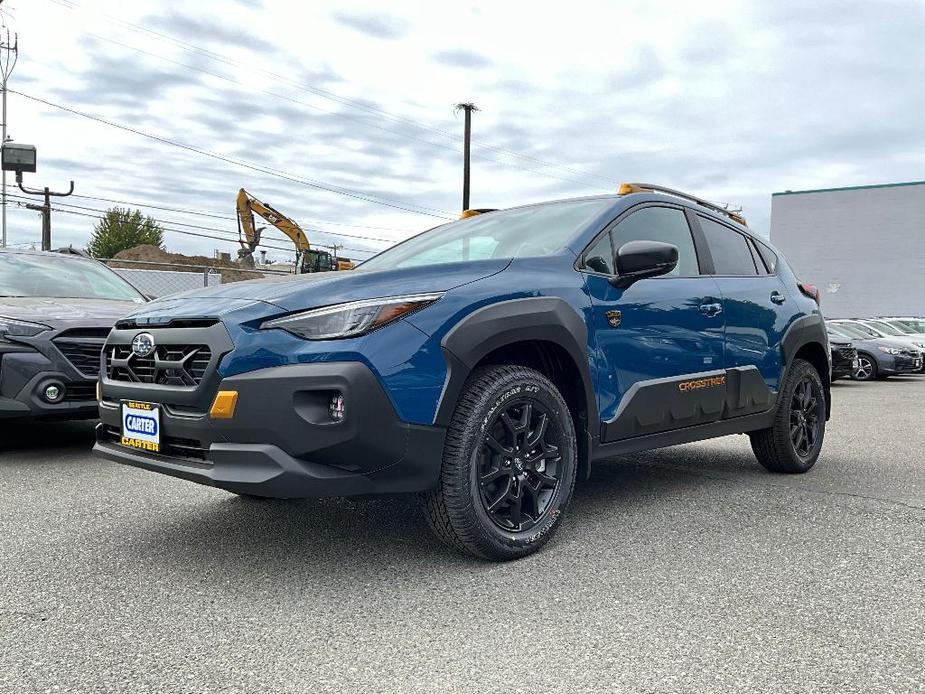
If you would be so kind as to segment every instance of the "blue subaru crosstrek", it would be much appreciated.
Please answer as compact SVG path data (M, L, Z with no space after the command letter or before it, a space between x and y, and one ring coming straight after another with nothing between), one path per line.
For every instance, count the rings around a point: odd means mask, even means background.
M750 233L741 218L699 198L646 184L623 184L618 194L542 203L481 214L429 230L377 255L354 270L217 286L149 303L115 325L103 350L96 452L109 459L253 497L289 498L418 492L435 534L456 548L496 561L521 557L541 548L561 522L577 480L590 477L593 462L616 455L736 433L747 433L759 463L777 473L805 473L818 459L829 413L830 355L816 288L799 282L777 251Z

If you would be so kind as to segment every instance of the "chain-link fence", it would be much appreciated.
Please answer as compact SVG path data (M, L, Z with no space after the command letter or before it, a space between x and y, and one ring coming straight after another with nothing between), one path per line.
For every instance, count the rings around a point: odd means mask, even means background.
M218 285L225 283L277 276L285 276L292 273L278 270L243 270L226 266L192 265L151 261L121 260L112 259L103 261L118 274L127 280L140 291L150 297L157 298L193 289Z

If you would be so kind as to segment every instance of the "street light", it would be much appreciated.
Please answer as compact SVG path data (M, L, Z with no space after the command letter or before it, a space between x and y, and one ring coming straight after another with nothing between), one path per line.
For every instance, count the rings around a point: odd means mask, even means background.
M37 155L35 146L15 143L11 142L6 142L2 144L2 171L14 171L17 175L17 181L21 181L22 177L22 173L27 172L32 173L36 172L36 167Z
M36 169L37 154L35 146L8 142L3 142L2 147L2 171L15 171L18 187L25 193L31 195L44 195L44 205L26 205L28 209L39 211L42 215L42 250L47 251L51 249L51 205L50 200L51 196L64 197L73 194L74 184L71 180L68 192L52 192L47 186L43 189L31 189L23 186L22 180L24 172L35 173Z

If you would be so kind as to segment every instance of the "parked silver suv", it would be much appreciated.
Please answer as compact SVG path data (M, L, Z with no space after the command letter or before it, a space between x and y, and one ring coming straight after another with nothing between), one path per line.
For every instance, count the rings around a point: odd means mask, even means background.
M89 258L50 252L0 250L0 420L11 418L75 419L97 417L96 384L99 373L102 346L115 321L146 301L142 294L105 265Z

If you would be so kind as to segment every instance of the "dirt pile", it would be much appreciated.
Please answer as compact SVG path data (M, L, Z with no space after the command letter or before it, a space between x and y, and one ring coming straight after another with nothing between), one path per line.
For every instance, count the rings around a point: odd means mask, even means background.
M231 261L201 256L190 256L167 252L153 245L141 245L119 252L108 264L113 267L192 272L218 271L224 283L264 278L264 274L240 269L239 265Z

